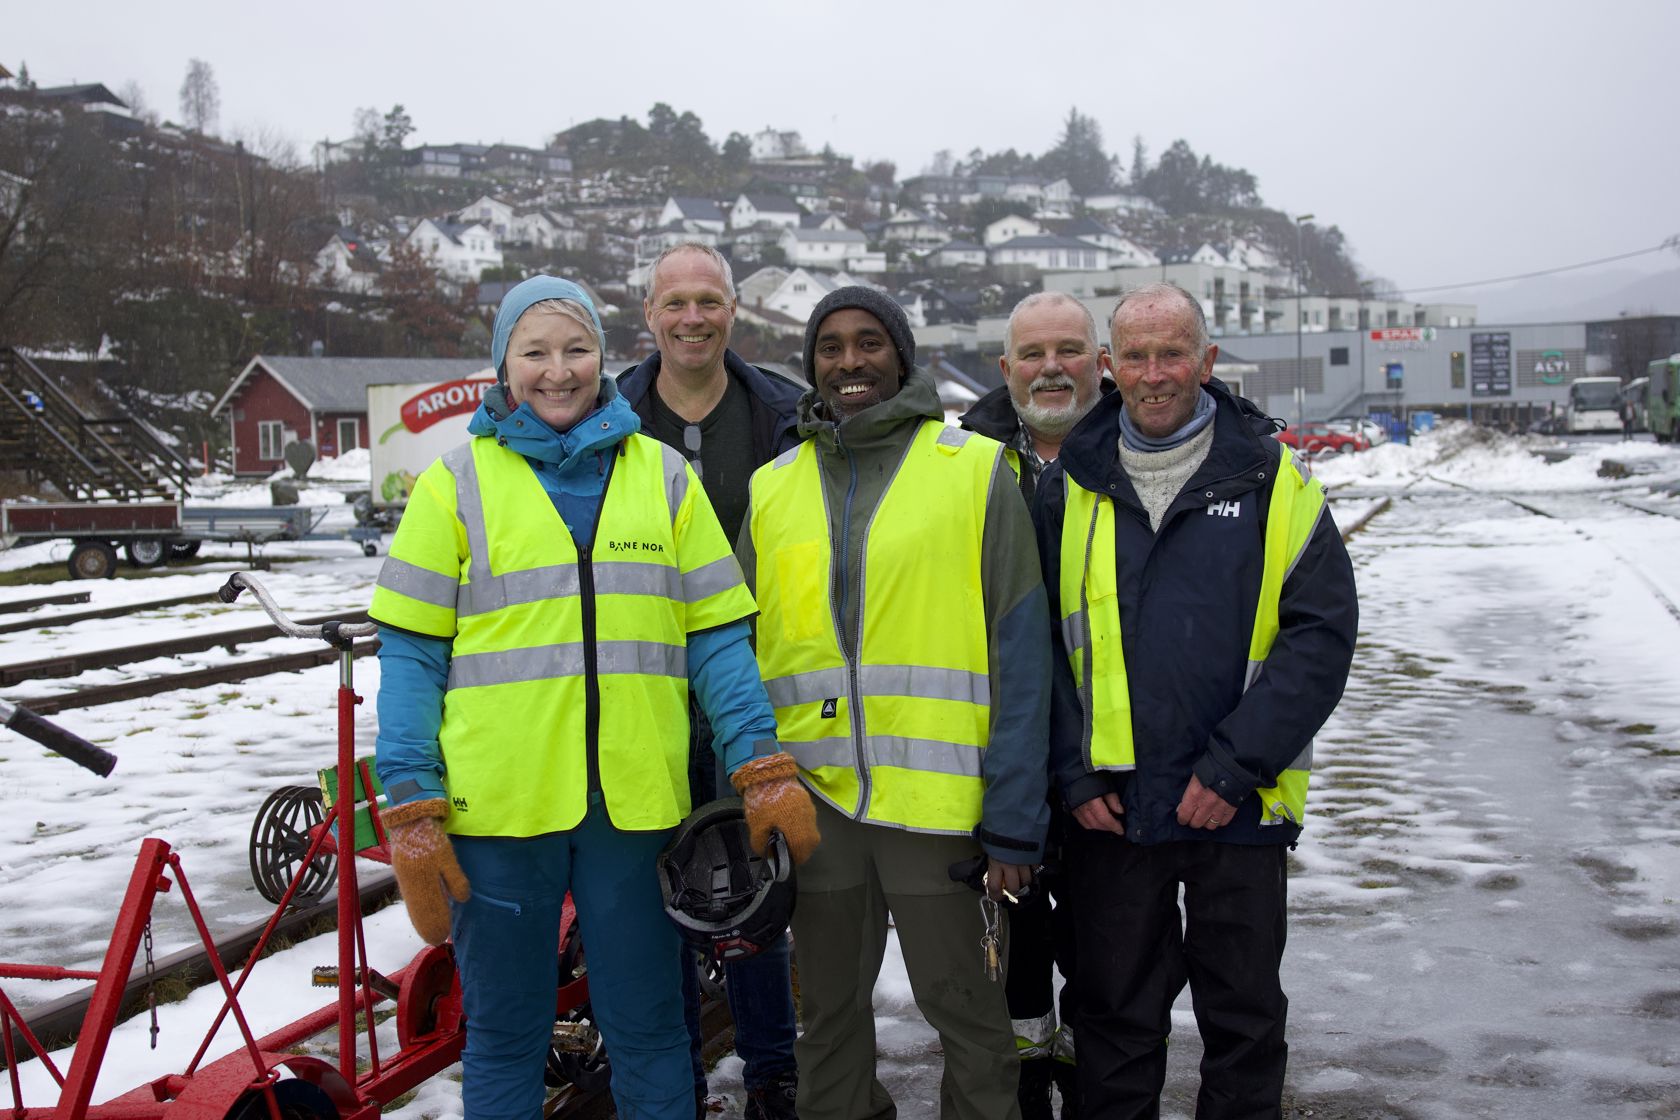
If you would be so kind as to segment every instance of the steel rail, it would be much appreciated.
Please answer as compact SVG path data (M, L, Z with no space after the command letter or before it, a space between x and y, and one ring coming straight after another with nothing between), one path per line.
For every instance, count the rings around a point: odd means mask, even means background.
M301 670L338 661L338 652L330 648L322 648L131 681L85 688L54 695L15 699L10 702L45 716L71 709L97 706L150 696L174 690L200 688L217 684L232 683L277 673ZM352 653L361 657L375 653L379 646L377 638L355 643Z
M0 634L67 625L85 621L108 619L155 610L180 606L214 602L217 597L215 591L166 599L112 606L83 611L36 617L0 623Z
M157 658L221 648L232 650L236 646L277 639L274 625L265 625L196 634L190 637L137 644L121 648L75 653L0 666L0 687L35 679L73 676L88 670L125 665ZM328 614L300 620L303 625L318 625L336 619L347 622L366 622L368 612L362 611Z

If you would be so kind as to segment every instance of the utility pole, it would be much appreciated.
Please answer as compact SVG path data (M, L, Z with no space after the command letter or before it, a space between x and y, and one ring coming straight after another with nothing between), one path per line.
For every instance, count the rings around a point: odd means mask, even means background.
M1312 212L1294 217L1297 236L1296 271L1297 317L1297 356L1295 393L1297 430L1304 424L1304 393L1303 325L1304 321L1303 282L1304 265L1302 248L1303 244L1302 232L1303 224L1313 219Z

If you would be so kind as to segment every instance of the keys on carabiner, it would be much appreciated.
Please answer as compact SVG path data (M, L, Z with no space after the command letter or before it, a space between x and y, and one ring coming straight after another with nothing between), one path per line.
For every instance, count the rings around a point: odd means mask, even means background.
M1001 980L999 904L986 895L982 894L980 905L985 927L981 942L984 969L987 979L995 982Z

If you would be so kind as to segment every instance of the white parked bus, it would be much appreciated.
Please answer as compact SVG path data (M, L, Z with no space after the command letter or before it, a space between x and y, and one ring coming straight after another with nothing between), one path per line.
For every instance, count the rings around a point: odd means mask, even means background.
M1571 382L1565 420L1565 429L1568 433L1609 432L1620 432L1622 428L1620 412L1622 383L1619 377L1579 377Z

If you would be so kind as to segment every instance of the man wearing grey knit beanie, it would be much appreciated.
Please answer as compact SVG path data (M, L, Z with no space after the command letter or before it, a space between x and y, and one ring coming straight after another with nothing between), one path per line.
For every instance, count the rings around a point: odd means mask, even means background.
M779 741L795 759L817 806L823 842L800 871L793 929L799 959L804 1031L797 1044L800 1120L841 1120L892 1114L892 1101L876 1077L871 995L887 941L890 911L920 1009L942 1038L942 1115L963 1120L1015 1120L1018 1064L1003 987L981 967L989 927L970 889L949 877L951 865L982 859L992 899L1023 892L1040 860L1048 820L1046 732L1050 670L1049 620L1028 513L1001 443L945 424L933 378L915 365L915 341L902 308L877 290L853 286L830 292L812 313L805 339L806 374L813 387L798 405L802 444L756 471L737 556L758 598L758 663L777 715Z
M1300 838L1314 736L1338 703L1347 679L1358 622L1352 567L1321 488L1272 436L1273 427L1211 378L1215 355L1199 300L1174 284L1153 284L1123 295L1110 321L1116 388L1070 432L1039 482L1034 514L1053 618L1052 779L1077 824L1066 838L1065 886L1072 898L1076 957L1105 967L1080 967L1076 979L1078 1087L1086 1116L1157 1115L1175 1000L1188 978L1204 1046L1198 1119L1279 1116L1287 1050L1280 968L1285 939L1286 853Z

